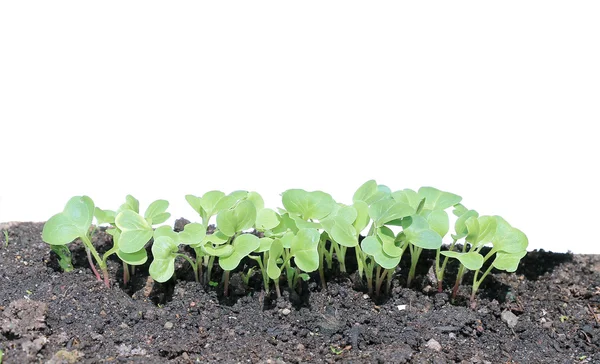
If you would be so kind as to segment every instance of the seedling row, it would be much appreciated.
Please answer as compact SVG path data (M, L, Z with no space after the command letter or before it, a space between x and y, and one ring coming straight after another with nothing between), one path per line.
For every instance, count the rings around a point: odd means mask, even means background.
M228 295L229 275L246 258L256 261L266 293L273 289L281 296L280 282L285 281L290 289L298 289L302 280L309 280L309 273L318 271L322 287L326 288L325 269L333 269L336 264L340 272L346 272L346 260L348 252L355 254L359 278L366 279L369 295L379 295L389 291L393 276L403 256L409 255L411 259L407 285L414 279L419 258L424 249L436 251L435 270L439 292L443 291L443 279L449 259L456 259L460 266L452 292L454 299L467 270L474 271L471 300L474 305L478 288L493 268L513 273L527 251L528 241L526 235L499 216L485 216L464 206L459 195L424 186L417 191L407 189L394 191L371 180L358 187L350 204L336 202L331 195L321 191L289 190L282 193L282 207L275 210L264 206L264 200L257 192L235 191L229 194L219 191L210 191L201 196L187 195L186 200L198 214L198 221L185 225L183 231L176 232L169 225L163 225L170 217L167 200L153 201L142 215L138 200L131 196L116 210L100 210L89 196L75 196L68 201L63 211L51 217L43 227L42 238L58 254L61 267L66 271L72 269L70 251L66 245L80 238L86 249L90 266L97 278L109 288L110 284L106 261L114 253L123 263L125 284L129 279L130 269L146 263L149 259L145 246L152 240L152 260L149 267L150 276L157 282L165 282L175 276L175 259L183 259L191 265L196 281L210 284L213 269L218 264L223 271L224 295ZM95 227L108 224L107 232L113 237L113 246L101 256L93 246L91 238ZM449 211L456 216L451 232ZM186 254L181 246L190 246L194 254ZM444 239L449 245L448 250L441 250ZM212 223L215 228L208 233L207 229Z

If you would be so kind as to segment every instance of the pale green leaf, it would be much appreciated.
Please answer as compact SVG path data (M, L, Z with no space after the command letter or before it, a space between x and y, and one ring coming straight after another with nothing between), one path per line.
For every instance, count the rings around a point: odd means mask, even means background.
M267 264L267 273L270 278L274 280L280 279L281 272L281 268L277 264L277 260L281 257L284 248L280 239L275 239L271 245L269 251L269 256Z
M131 210L124 210L118 214L115 220L115 224L121 231L121 235L119 241L119 247L122 252L127 253L134 253L142 249L147 242L153 237L153 229L144 218L137 213Z
M403 218L403 217L411 215L415 213L415 209L409 205L402 202L397 202L392 199L384 199L386 200L381 200L374 203L369 207L369 215L377 227L383 226L385 224L390 221Z
M206 228L203 224L199 223L190 223L184 226L184 230L179 233L179 241L184 244L188 245L193 246L199 245L204 239L206 235Z
M257 212L256 222L255 225L256 225L256 229L262 231L269 230L273 229L279 225L280 223L279 215L273 210L269 208L264 208Z
M320 236L318 230L305 228L299 230L297 234L291 242L291 252L294 257L295 264L304 272L311 272L317 270L319 265L318 242L319 244Z
M259 238L254 235L250 234L243 234L235 238L233 242L233 246L234 250L232 254L226 257L219 257L219 264L223 270L230 271L235 269L239 264L242 259L247 256L258 248L260 244ZM254 208L253 204L251 208Z
M452 258L458 259L462 265L466 268L470 270L477 270L482 267L484 262L484 258L477 252L469 252L465 253L453 251L441 251L440 253L445 256Z
M254 225L256 218L256 209L253 203L247 200L243 200L232 209L224 210L218 213L217 218L217 225L220 231L228 236L232 236L239 232L250 228Z
M304 220L317 219L321 219L330 214L334 207L335 202L329 194L319 191L308 192L300 189L292 189L285 191L282 195L282 202L286 210L290 213L300 215Z
M432 187L421 187L418 192L418 195L422 198L426 198L424 208L428 210L444 210L447 208L457 204L462 200L462 197L451 193L442 191Z

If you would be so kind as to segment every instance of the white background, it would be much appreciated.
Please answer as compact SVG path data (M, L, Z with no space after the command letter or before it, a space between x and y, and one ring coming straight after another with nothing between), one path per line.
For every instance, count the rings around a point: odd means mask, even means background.
M596 1L410 2L247 2L63 1L41 2L1 1L0 10L0 221L43 221L60 210L71 195L88 194L101 208L116 209L129 192L146 204L157 198L170 199L173 216L194 219L195 213L184 200L185 193L200 195L211 189L259 191L269 207L281 206L279 194L289 188L322 189L341 202L350 202L354 190L369 178L397 189L429 185L461 195L466 206L485 214L499 214L529 235L530 248L600 254L598 176L600 97L600 11Z

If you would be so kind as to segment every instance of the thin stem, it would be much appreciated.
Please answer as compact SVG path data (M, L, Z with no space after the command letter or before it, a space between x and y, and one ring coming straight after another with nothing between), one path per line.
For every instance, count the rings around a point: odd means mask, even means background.
M442 293L443 289L443 278L445 270L449 257L445 255L441 268L439 266L440 253L440 249L438 249L436 255L436 266L437 272L436 276L438 281L438 292ZM453 241L448 250L449 251L453 251L453 249L457 241L457 239L453 239Z
M129 269L129 267L127 263L123 261L122 263L123 269L123 278L124 286L127 286L128 283L130 278Z
M463 274L464 274L465 267L461 264L458 272L454 287L453 288L452 295L452 299L455 299L457 295L459 287L461 283Z
M379 265L377 265L376 276L376 282L375 295L379 297L380 293L381 286L383 282L385 271L384 271L382 275L382 267Z
M197 265L196 262L186 255L184 254L176 254L176 255L185 259L191 266L194 272L195 281L197 282L199 281Z
M394 269L388 269L387 272L387 277L386 294L389 295L390 295L391 291L392 277L393 277Z
M228 297L229 280L230 272L231 271L226 270L224 274L224 296L227 297Z
M469 299L473 302L475 300L475 296L478 289L481 284L486 277L491 271L493 267L492 263L488 268L481 277L480 279L477 279L478 273L479 275L479 270L476 271L474 277L472 290L471 299Z
M207 280L209 284L211 280L211 275L215 257L214 256L210 256L208 259L207 270Z
M411 253L411 265L409 273L407 280L407 287L410 287L411 283L415 276L417 263L420 255L422 251L422 248L414 246L414 248L412 244L410 245Z
M101 269L104 277L104 283L107 288L110 288L110 280L109 282L107 267L103 260L100 257L98 253L91 242L88 236L80 236L81 239L84 244L89 250L94 257L94 258ZM95 270L95 267L92 269ZM94 266L92 263L92 267Z
M98 281L102 281L102 279L95 266L95 264L92 259L91 253L89 248L86 245L85 250L86 248L87 257L89 264Z

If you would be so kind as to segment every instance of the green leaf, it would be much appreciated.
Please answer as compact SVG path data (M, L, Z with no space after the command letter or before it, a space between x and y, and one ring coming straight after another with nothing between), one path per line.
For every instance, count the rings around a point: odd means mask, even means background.
M264 230L269 230L273 229L279 225L280 223L279 215L273 210L268 208L264 208L257 212L256 222L255 224L257 230L266 231Z
M152 246L153 260L149 268L149 273L154 280L158 282L165 282L173 276L174 272L174 262L177 255L178 247L176 243L168 236L161 236L155 240Z
M108 224L114 224L115 219L116 215L116 212L111 210L103 210L95 206L94 215L97 221L97 225Z
M220 199L215 207L214 211L218 214L222 211L227 210L232 208L241 200L246 199L248 195L248 191L243 191L235 191L225 196Z
M383 185L377 185L376 180L369 180L362 185L358 188L353 197L353 202L355 203L361 201L365 203L369 206L374 203L383 199L389 198L391 193L388 187Z
M260 244L259 238L254 235L250 234L244 234L235 238L233 242L233 246L234 250L232 254L226 257L219 257L219 264L223 270L228 271L234 270L239 264L242 259L247 256L258 248ZM254 208L254 205L251 206Z
M452 235L453 239L457 240L466 237L468 233L468 229L466 223L467 220L471 217L477 218L479 215L477 211L473 210L468 210L468 211L459 216L455 223L455 234Z
M397 202L392 199L387 199L385 200L381 200L374 203L369 207L369 215L374 222L376 227L380 227L390 221L402 218L411 215L415 213L415 209L409 205L402 202Z
M354 247L358 245L358 233L352 224L349 224L345 221L337 221L336 223L328 233L333 240L339 244L346 247Z
M403 190L396 191L391 194L393 199L398 202L406 204L412 207L416 210L421 202L423 198L419 196L417 192L411 189L405 189Z
M42 233L42 239L47 243L53 245L65 245L82 236L87 236L93 217L95 209L93 201L87 196L75 196L68 201L62 213L59 213L51 217L44 226Z
M189 245L193 247L197 246L202 243L206 235L206 228L203 224L197 223L190 223L184 226L184 230L179 233L179 241L184 244Z
M292 189L285 191L282 195L282 201L285 208L289 213L300 215L305 220L316 219L320 220L330 214L334 207L335 202L329 194L319 191L308 192L301 189Z
M230 237L217 230L212 234L207 234L203 240L204 241L200 244L203 245L209 243L217 245L220 245L225 243L229 241Z
M253 203L257 211L264 209L264 201L262 197L259 193L255 192L252 191L247 194L247 199Z
M432 187L421 187L418 192L419 197L426 199L424 208L428 210L444 210L447 208L457 204L462 200L462 197L451 193L442 191Z
M464 214L468 211L469 211L465 206L459 203L459 204L454 205L453 214L458 217L462 216Z
M153 235L153 229L144 218L137 213L131 210L124 210L117 215L115 221L116 227L122 231L119 240L119 247L122 252L127 253L133 253L137 252L143 248Z
M498 252L492 265L497 269L502 270L509 272L513 272L517 270L520 261L527 253L526 249L523 251L514 253Z
M381 240L377 237L373 236L367 236L361 243L361 247L364 252L372 256L376 263L386 269L392 269L396 267L399 263L401 259L401 256L395 257L390 256L386 254L383 250L382 244Z
M465 240L468 242L475 245L478 240L479 232L479 222L478 218L474 217L470 217L464 222L468 232Z
M243 200L232 209L230 209L221 211L217 216L217 223L219 230L228 236L232 236L239 232L250 228L254 225L256 218L256 209L254 205L251 201Z
M404 251L404 247L402 245L400 240L397 240L393 231L387 227L383 226L383 227L377 229L377 236L382 245L383 252L391 257L398 257L402 255Z
M452 258L458 259L462 265L466 268L470 270L477 270L482 267L484 262L484 258L477 252L469 252L465 253L453 251L441 251L440 253L445 256Z
M291 253L294 257L295 264L304 272L312 272L318 269L319 264L318 244L320 240L320 235L317 229L312 229L304 228L299 230L297 234L291 242Z
M163 225L155 229L153 235L154 239L156 239L162 236L167 236L171 238L174 242L178 243L179 241L179 235L175 232L173 231L171 227L167 225Z
M260 244L258 248L253 252L255 252L259 253L269 251L274 239L269 237L261 237L263 238L259 238Z
M449 229L449 217L447 213L442 210L435 210L430 212L427 216L427 221L431 229L437 232L442 238L448 233Z
M125 253L119 250L117 250L117 254L120 259L124 262L130 265L141 265L145 263L146 263L148 257L147 254L146 249L142 249L137 252L133 253Z
M73 271L72 258L72 254L69 248L65 245L51 245L51 250L57 254L59 258L59 265L64 272L69 272Z
M493 238L492 237L493 248L498 251L502 251L508 253L520 253L526 250L528 245L528 240L525 234L518 229L514 228L500 216L496 216L497 226L496 231Z
M120 206L121 207L117 210L117 214L123 211L128 210L138 213L139 213L139 202L136 198L131 195L127 195L126 198L126 202Z
M370 217L368 211L368 205L363 201L356 201L353 206L357 212L357 216L353 224L354 228L359 235L368 225L370 221Z
M296 236L296 233L290 231L290 232L285 233L280 239L281 242L283 247L287 249L290 249L295 236Z
M151 224L149 225L159 224L164 222L171 216L166 211L169 205L169 202L165 200L156 200L150 204L145 212L144 216L146 220Z
M202 206L202 202L201 198L193 195L192 195L187 194L185 198L189 205L199 214L203 221L207 221L209 217L208 217L207 213Z
M418 215L412 215L412 224L403 230L403 231L408 241L415 246L426 249L431 249L435 250L441 247L442 243L442 238L438 233L431 229L430 229L426 219Z
M284 248L280 239L275 239L271 245L269 252L269 256L267 264L267 274L271 279L276 280L280 278L281 272L281 268L277 264L277 260L281 257Z
M224 196L225 198L225 193L217 190L213 190L205 193L200 199L200 205L202 209L207 213L207 219L219 212L217 208L219 202Z
M210 256L221 257L225 257L229 256L233 254L234 250L233 246L228 244L224 245L217 246L215 247L210 244L206 244L201 246L201 250L206 254Z

